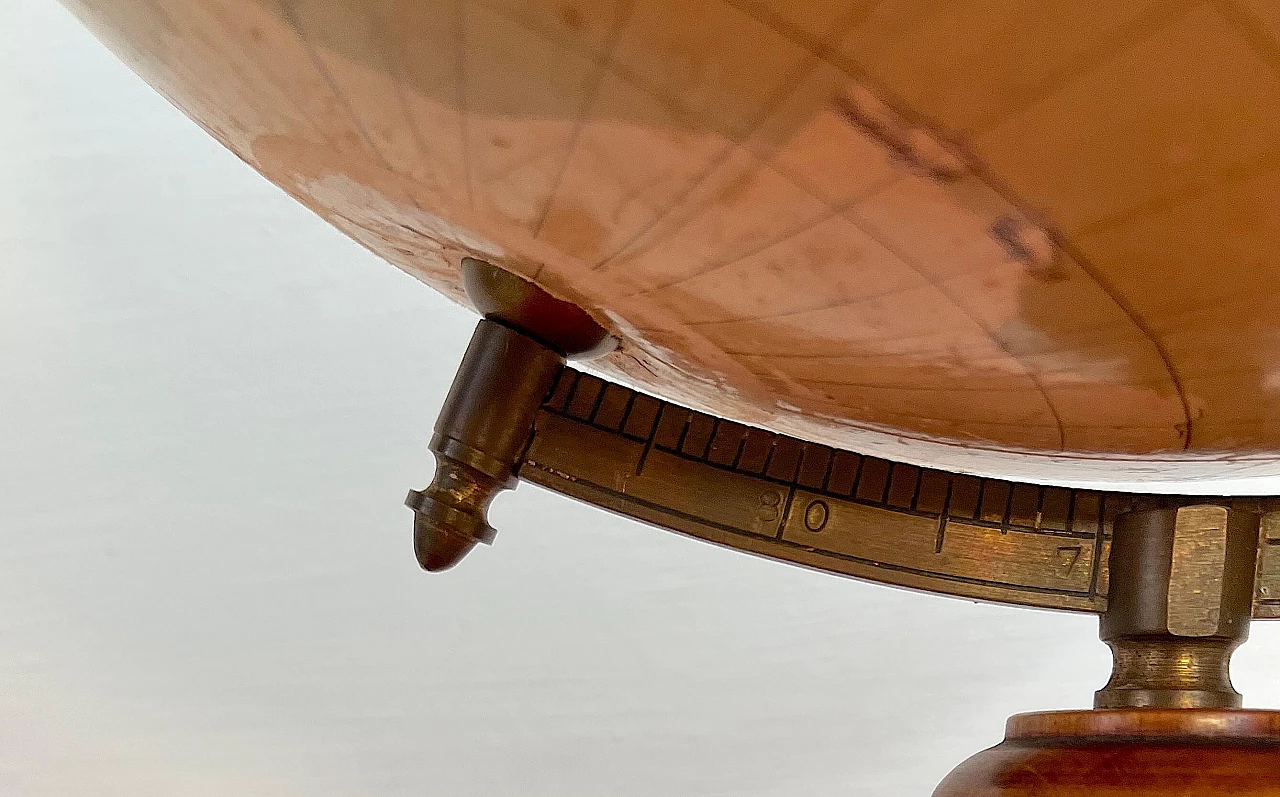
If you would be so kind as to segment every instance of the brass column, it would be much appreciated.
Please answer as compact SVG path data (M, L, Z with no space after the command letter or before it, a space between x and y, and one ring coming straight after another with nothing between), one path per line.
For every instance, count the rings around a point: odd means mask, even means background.
M1242 699L1229 682L1229 663L1232 652L1247 638L1251 613L1259 531L1259 516L1213 504L1129 512L1115 519L1110 557L1108 607L1101 618L1100 635L1113 651L1113 673L1107 685L1095 695L1094 708L1239 708Z

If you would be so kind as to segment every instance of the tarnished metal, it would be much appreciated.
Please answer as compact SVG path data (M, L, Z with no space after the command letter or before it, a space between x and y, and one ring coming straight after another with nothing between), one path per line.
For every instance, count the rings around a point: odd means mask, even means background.
M1261 518L1258 557L1258 562L1253 605L1253 618L1258 619L1271 619L1280 617L1280 510L1264 511Z
M538 341L566 358L580 360L596 358L614 349L617 343L591 316L576 305L554 297L538 286L488 262L465 256L461 262L461 272L468 297L486 319L497 321Z
M1196 506L1179 508L1176 515L1166 602L1168 632L1176 636L1197 637L1212 635L1217 630L1221 616L1228 543L1227 525L1230 514L1225 506ZM1256 516L1250 524L1249 535L1256 540ZM1251 574L1247 571L1236 575L1248 581ZM1256 541L1249 551L1256 555Z
M468 258L462 266L470 296L486 317L478 325L436 423L431 446L437 465L434 480L424 491L410 491L405 503L415 512L414 543L419 565L432 572L452 567L478 543L491 543L496 533L487 521L487 508L497 492L514 488L539 408L557 378L566 356L607 352L607 333L578 307L555 298L526 281L484 262Z
M1108 684L1095 695L1095 707L1239 708L1241 697L1231 686L1228 661L1235 648L1247 638L1259 535L1258 515L1220 505L1197 505L1163 510L1141 510L1119 515L1114 524L1110 563L1110 601L1101 619L1101 637L1113 649L1113 674Z
M441 416L433 445L440 466L433 487L409 497L417 512L419 558L428 569L449 566L478 541L487 543L493 535L484 517L488 502L516 476L613 511L725 546L821 570L904 587L983 600L1066 610L1101 612L1107 608L1108 564L1113 522L1122 513L1211 503L1235 512L1265 512L1255 576L1244 581L1256 617L1280 615L1280 500L1149 495L1062 488L956 474L837 450L697 412L562 366L563 356L606 349L605 332L581 310L490 264L467 260L467 284L478 307L487 312ZM1199 583L1204 574L1222 571L1223 528L1206 519L1218 509L1187 512L1169 540L1179 552L1171 577L1178 586L1165 594L1176 632L1191 634L1213 622L1226 582Z
M1071 489L981 478L907 465L814 444L696 412L566 367L538 414L520 477L621 514L732 548L812 568L898 586L977 599L1055 609L1100 612L1106 609L1112 524L1123 511L1213 503L1246 513L1280 509L1278 499L1172 496ZM1280 545L1271 545L1260 559L1254 610L1257 617L1273 617L1280 603ZM1280 543L1280 523L1273 523L1274 536Z
M490 543L496 533L486 521L487 506L499 491L516 487L516 473L531 433L538 405L553 384L562 362L558 353L522 334L488 319L480 322L436 424L431 446L438 467L431 485L423 491L411 491L405 503L415 511L415 550L422 568L433 571L450 568L479 542Z

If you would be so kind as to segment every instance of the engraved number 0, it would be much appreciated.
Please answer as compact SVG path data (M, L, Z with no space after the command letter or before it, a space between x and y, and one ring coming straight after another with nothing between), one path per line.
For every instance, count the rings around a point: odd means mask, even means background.
M829 516L829 510L827 504L821 500L814 500L807 507L804 517L804 523L806 528L812 532L818 532L822 530L827 523Z

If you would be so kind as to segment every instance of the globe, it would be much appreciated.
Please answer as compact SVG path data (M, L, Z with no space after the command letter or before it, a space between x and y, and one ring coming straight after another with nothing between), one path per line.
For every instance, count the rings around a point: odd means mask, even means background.
M596 366L604 375L700 410L821 443L941 467L1062 481L1089 478L1165 479L1280 474L1280 67L1280 7L1263 0L1181 3L1134 0L1021 3L1003 0L703 0L67 0L72 9L143 78L261 174L388 262L463 303L459 267L464 256L495 263L582 307L620 341Z

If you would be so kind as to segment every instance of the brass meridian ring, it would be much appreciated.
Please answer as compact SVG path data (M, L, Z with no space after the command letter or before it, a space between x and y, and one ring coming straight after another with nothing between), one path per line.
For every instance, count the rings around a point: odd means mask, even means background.
M565 366L536 416L532 438L519 473L519 478L624 515L724 546L818 570L903 587L975 599L1053 609L1098 612L1106 610L1107 568L1112 522L1122 511L1212 503L1263 514L1253 606L1253 618L1280 618L1280 497L1222 497L1153 495L1055 487L950 473L838 450L694 411Z

